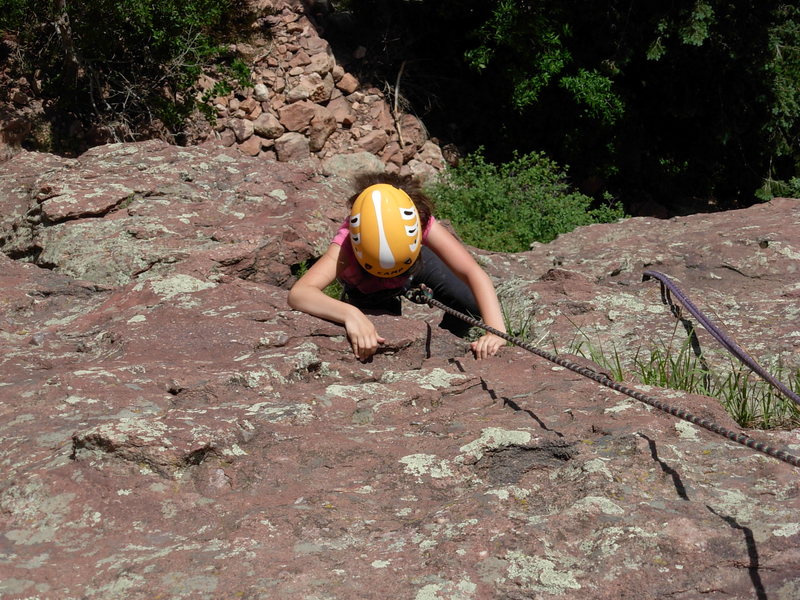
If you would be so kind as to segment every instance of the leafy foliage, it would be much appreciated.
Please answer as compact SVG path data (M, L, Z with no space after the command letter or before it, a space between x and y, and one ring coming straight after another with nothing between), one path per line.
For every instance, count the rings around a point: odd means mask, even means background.
M634 5L613 1L593 9L580 2L511 2L501 0L493 1L476 49L467 51L466 57L477 70L500 69L512 84L512 105L529 117L535 111L547 119L566 112L570 121L552 119L561 127L569 127L558 147L548 149L562 158L606 177L613 176L612 166L623 175L635 174L641 188L665 187L685 194L738 196L752 194L778 166L783 178L797 168L791 159L780 164L782 157L789 157L800 133L798 52L800 9L778 1L729 3L723 0L697 0L688 4ZM576 129L590 125L595 120L609 143L600 151L594 137ZM569 103L552 89L555 84L569 93ZM472 58L478 56L490 58L479 63Z
M581 225L614 221L625 216L620 208L606 204L598 209L590 209L591 198L570 190L565 173L541 152L515 156L511 161L498 165L487 162L480 150L465 159L428 188L428 192L434 200L439 217L449 219L464 241L475 246L496 251L526 251L532 241L546 242Z
M506 161L516 152L543 151L560 163L570 165L575 181L600 181L600 191L609 190L629 203L652 199L669 207L682 199L689 205L693 198L715 199L721 209L755 202L754 194L767 180L786 181L800 174L800 7L783 0L695 0L683 3L634 3L618 0L599 3L563 0L349 0L350 26L340 42L367 46L367 57L354 67L363 69L362 78L394 82L401 63L405 63L402 91L436 136L471 150L482 144L491 160Z
M568 75L561 78L561 86L570 92L578 103L586 106L586 113L591 117L596 118L607 124L612 124L624 115L624 101L613 90L612 80L595 70L591 71L580 69L575 76Z
M795 177L788 181L784 181L768 179L760 190L758 190L756 195L762 200L767 201L777 197L800 198L800 177Z
M800 80L800 6L785 4L776 11L776 25L769 30L768 45L770 56L765 67L764 77L770 86L771 97L775 100L770 108L771 116L764 125L765 138L774 148L777 157L793 157L799 161L798 148L800 144ZM794 173L800 176L800 169L796 169Z
M0 32L13 35L17 39L21 69L29 74L40 73L43 95L53 100L55 113L76 117L85 121L105 123L117 136L125 136L160 121L172 134L179 133L185 119L198 106L193 84L208 65L226 57L221 43L239 22L248 18L245 0L164 0L157 2L145 0L4 0L0 12ZM240 70L227 76L233 80L244 76Z

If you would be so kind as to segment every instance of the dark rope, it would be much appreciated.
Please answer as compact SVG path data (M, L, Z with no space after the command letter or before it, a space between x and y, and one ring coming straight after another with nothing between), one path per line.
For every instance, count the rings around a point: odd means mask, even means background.
M537 348L521 340L451 308L434 299L432 291L425 285L409 290L405 295L409 300L441 309L447 313L459 318L472 325L480 328L547 360L612 389L674 416L687 421L735 442L800 468L800 458L756 440L742 433L732 431L707 419L696 416L685 410L671 406L655 398L616 382L603 375L546 351Z
M767 371L733 340L723 332L691 302L689 298L665 275L656 271L648 270L643 273L643 280L646 281L652 277L660 281L662 301L669 306L672 313L677 318L681 319L681 308L672 301L670 291L678 300L703 326L709 333L715 339L741 362L755 372L771 385L800 406L800 396L794 392Z

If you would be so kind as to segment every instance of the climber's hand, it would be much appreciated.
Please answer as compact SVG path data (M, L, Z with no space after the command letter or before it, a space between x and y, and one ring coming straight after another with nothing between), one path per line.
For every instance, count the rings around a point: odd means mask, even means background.
M385 342L384 338L378 335L374 325L361 311L356 309L351 314L345 321L344 325L355 356L360 360L365 361L375 354L379 346Z
M505 344L505 340L497 335L491 333L487 333L477 340L471 343L471 347L476 359L483 359L495 355L500 348Z

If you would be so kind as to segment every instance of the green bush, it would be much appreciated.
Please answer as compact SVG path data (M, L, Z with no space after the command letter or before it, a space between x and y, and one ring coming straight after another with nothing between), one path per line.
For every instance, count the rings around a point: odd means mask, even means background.
M767 180L788 181L800 173L800 3L783 0L656 2L611 1L599 3L556 0L344 0L334 3L337 14L331 15L329 30L343 49L367 48L369 59L351 63L362 81L399 81L398 90L434 135L472 151L476 140L486 140L486 156L497 162L509 160L512 152L544 151L569 169L576 179L592 178L630 207L651 200L678 214L689 208L705 210L711 199L719 210L753 204L753 193Z
M52 100L56 113L80 119L86 124L105 124L118 136L129 137L160 122L171 134L179 133L187 116L197 107L197 91L193 87L199 75L213 63L230 63L227 77L234 81L245 79L241 64L231 64L224 44L232 34L241 36L242 24L252 20L245 0L72 0L0 0L0 33L12 36L17 44L16 66L24 76L36 73L42 84L42 95Z
M764 201L769 201L776 197L800 198L800 178L796 177L786 181L767 179L761 189L756 192L756 197Z
M516 154L511 162L495 165L486 161L481 150L463 159L458 166L449 169L436 181L426 188L435 203L437 216L449 220L464 242L477 247L495 251L515 252L527 250L532 242L548 242L578 226L601 222L612 222L625 216L623 210L609 202L595 209L591 208L592 199L569 188L565 172L542 153Z

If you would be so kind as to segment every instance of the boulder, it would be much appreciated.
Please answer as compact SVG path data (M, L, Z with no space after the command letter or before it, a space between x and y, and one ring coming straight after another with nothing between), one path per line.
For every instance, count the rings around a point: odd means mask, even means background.
M341 90L344 94L348 95L353 93L358 90L359 86L359 82L357 78L353 75L349 73L344 73L342 77L336 82L336 87Z
M328 73L323 77L319 73L313 72L299 78L298 82L287 92L286 97L289 103L305 100L317 103L325 102L330 99L332 90L334 86L332 76Z
M302 133L308 130L311 121L317 112L318 106L311 102L305 100L286 105L279 110L279 117L281 125L291 132L298 132Z
M235 135L237 142L242 143L251 137L254 132L254 127L252 121L242 118L238 118L236 119L232 119L229 124Z
M342 95L337 98L333 99L328 103L327 107L334 116L335 120L344 128L349 128L356 122L356 118L351 108L350 104Z
M253 135L244 142L239 145L239 149L245 154L249 156L257 156L260 152L262 148L262 143L267 141L257 135Z
M371 153L372 154L380 154L387 144L389 140L388 134L383 130L375 130L368 133L358 140L358 146L363 150Z
M331 55L325 52L319 52L312 56L307 67L307 72L317 73L323 77L332 71L335 61Z
M333 176L346 180L361 174L376 173L384 172L385 167L382 161L372 153L366 152L349 154L338 154L324 161L322 167L323 171L326 175Z
M312 152L316 152L322 149L329 137L336 131L337 123L333 114L326 108L320 107L316 112L310 123L309 140L309 147Z
M270 113L262 113L253 123L255 133L267 139L274 139L280 137L286 131L276 116Z
M264 83L259 83L254 86L254 98L259 102L268 102L270 98L269 89Z
M289 131L275 140L275 149L278 160L282 162L290 162L303 160L309 157L311 151L309 139L301 134Z

